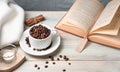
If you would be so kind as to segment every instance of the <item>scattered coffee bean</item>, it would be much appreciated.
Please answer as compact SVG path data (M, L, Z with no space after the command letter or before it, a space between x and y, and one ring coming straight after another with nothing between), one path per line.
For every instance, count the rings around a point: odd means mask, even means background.
M48 64L50 62L47 61L44 63Z
M52 57L51 60L54 61L54 57Z
M31 45L29 41L29 37L26 37L25 42L26 40L26 44L30 47L31 47Z
M68 57L65 56L62 58L66 59Z
M41 49L38 51L43 51Z
M37 49L33 48L33 52L34 51Z
M49 56L49 58L52 58L52 56Z
M69 59L68 57L64 55L63 59L66 61L70 60Z
M34 67L37 67L37 65L36 63Z
M45 68L48 68L48 65L45 65Z
M66 58L65 61L68 61L69 59L70 58Z
M68 63L68 65L71 65L71 63Z
M61 59L57 58L58 61Z
M40 68L41 67L36 68L39 70Z
M54 57L50 56L48 57L52 60L50 61L54 61Z
M67 71L65 70L67 69L63 69L63 72Z
M38 51L42 51L40 48Z
M58 56L60 57L56 58L59 62L60 58L63 58L60 60L69 61L69 58L65 55L60 55ZM53 65L55 65L57 63L54 61L54 57L53 56L49 56L49 57L51 60ZM48 68L49 62L50 61L46 61L45 64L47 64L43 67ZM41 69L36 63L34 67L38 69L38 70ZM66 72L66 69L61 70L64 72ZM68 61L68 65L71 65L70 61L69 63ZM37 49L36 50L37 52Z
M55 62L52 63L55 64Z
M49 49L51 47L52 43L51 41L51 43L47 48L41 49L33 48L34 51L39 51L37 52L42 51Z
M62 58L62 55L59 55L60 58Z
M36 50L39 51L39 49Z

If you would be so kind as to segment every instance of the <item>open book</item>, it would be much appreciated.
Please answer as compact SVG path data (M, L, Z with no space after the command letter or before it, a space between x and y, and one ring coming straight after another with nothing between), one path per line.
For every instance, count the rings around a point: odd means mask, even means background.
M102 44L110 46L117 48L120 48L120 0L114 0L109 2L106 6L105 8L98 0L76 0L75 2L70 9L65 15L59 22L56 26L56 28L70 33L78 36L83 37L83 43L81 44L81 48L78 50L82 50L86 44L88 40Z

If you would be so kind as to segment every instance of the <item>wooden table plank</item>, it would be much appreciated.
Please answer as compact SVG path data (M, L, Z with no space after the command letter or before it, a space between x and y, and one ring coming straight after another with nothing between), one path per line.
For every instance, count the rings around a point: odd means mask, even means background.
M70 62L62 61L55 61L55 63L57 64L53 65L53 61L49 61L49 64L46 64L45 61L29 61L25 62L22 66L19 66L21 67L13 72L27 72L25 71L30 72L64 72L61 70L66 69L66 72L118 72L120 71L120 67L119 64L120 66L120 61L68 61ZM36 63L40 68L40 70L39 70L33 66L35 66L35 65ZM48 68L43 67L46 65L48 65ZM68 63L71 63L71 65L68 65Z

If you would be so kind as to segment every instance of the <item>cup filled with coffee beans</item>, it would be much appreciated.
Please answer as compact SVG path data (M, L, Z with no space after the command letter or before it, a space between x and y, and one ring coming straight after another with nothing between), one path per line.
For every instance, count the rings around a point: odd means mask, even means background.
M30 27L29 32L29 42L32 48L40 49L44 49L50 46L51 43L53 38L56 33L56 31L53 31L49 26L45 25L37 24L38 25L33 25L35 26Z

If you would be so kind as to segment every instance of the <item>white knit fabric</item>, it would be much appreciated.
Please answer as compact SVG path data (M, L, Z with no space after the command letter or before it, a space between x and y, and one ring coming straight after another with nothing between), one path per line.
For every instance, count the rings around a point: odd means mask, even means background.
M24 28L24 10L15 3L14 1L10 0L0 0L0 48L1 48L8 45L12 43L14 43L18 42L20 38Z

